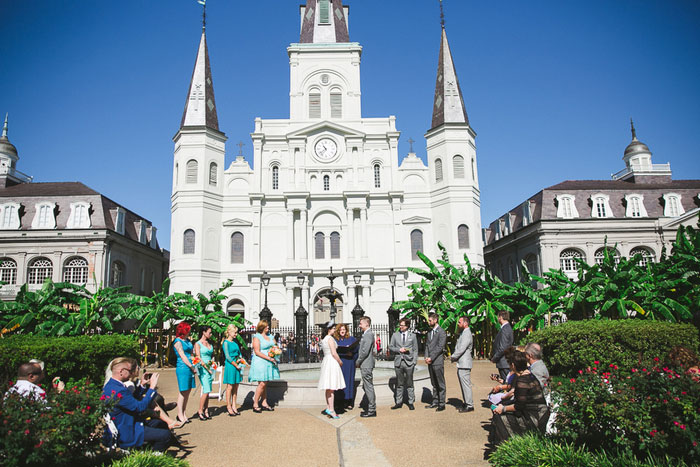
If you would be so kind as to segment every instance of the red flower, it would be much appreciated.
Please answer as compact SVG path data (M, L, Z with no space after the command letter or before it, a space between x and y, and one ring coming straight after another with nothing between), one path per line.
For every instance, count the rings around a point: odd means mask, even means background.
M659 362L660 361L659 357L654 357L654 359L652 359L656 362Z
M697 441L693 441L693 443L692 443L695 448L697 445Z
M103 401L107 398L106 397L103 393L103 395L101 395L100 400Z
M674 425L678 426L679 424L679 422L678 421L674 421Z
M89 410L92 408L88 405L87 407L86 405L86 409Z
M593 367L592 370L595 370L593 371L597 370L597 367Z
M121 399L122 398L122 394L120 393L118 393L117 396L118 399Z
M579 370L579 374L583 374L583 370Z
M575 383L576 381L576 379L575 378L571 378L570 381L571 383Z
M43 444L43 440L40 440L35 446L34 444L34 448L40 448Z
M636 373L638 370L636 368L632 368L631 371L632 373Z
M646 368L643 368L642 370L643 372L647 372Z
M597 364L601 363L597 360L593 362L595 365L599 365Z
M29 419L25 420L25 423L30 423L31 421L32 420Z
M686 391L682 391L681 394L683 395L687 395L687 392Z
M24 432L25 435L29 435L30 434L30 430L28 429L27 428Z
M686 426L683 424L681 424L680 427L682 430L685 430Z

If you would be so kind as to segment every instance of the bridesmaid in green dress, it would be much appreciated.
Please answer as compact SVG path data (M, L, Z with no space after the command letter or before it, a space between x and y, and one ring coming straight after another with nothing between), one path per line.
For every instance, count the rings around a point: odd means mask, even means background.
M237 409L236 401L239 384L242 380L243 363L239 345L236 340L238 329L234 324L230 324L227 328L226 333L226 337L223 343L223 349L225 357L225 366L223 379L223 383L227 385L226 390L226 399L227 409L229 416L236 416L240 415Z
M198 373L200 380L202 394L201 394L198 414L199 420L207 420L212 419L208 411L209 399L209 395L212 391L212 385L214 370L205 366L213 361L213 346L209 340L213 332L211 326L205 325L201 327L201 338L197 342L195 346L195 355L202 361L198 368Z

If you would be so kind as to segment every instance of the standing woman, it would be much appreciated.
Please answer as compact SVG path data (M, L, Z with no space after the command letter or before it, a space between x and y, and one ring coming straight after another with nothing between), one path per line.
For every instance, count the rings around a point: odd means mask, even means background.
M210 367L212 362L213 352L213 346L209 341L212 335L212 327L204 324L200 329L201 335L200 339L195 346L195 354L201 361L198 370L202 393L200 397L198 416L200 420L207 420L211 419L208 411L209 399L209 395L212 391L213 371Z
M279 372L276 360L268 355L269 350L277 344L274 339L270 334L270 327L266 320L261 320L256 328L256 333L252 339L253 347L253 354L249 374L249 382L259 382L253 398L253 412L258 413L265 411L275 411L267 402L266 386L268 381L279 379Z
M318 385L318 390L325 390L325 399L328 407L323 411L327 416L333 419L338 419L334 406L334 395L335 391L346 387L342 370L343 363L337 353L337 343L334 337L335 329L333 322L328 322L322 325L325 332L325 336L321 342L324 357L322 361Z
M223 349L225 357L225 366L223 379L223 383L227 385L226 390L226 403L229 416L235 416L240 415L237 409L236 401L239 384L242 380L241 371L242 373L242 364L238 362L241 357L240 348L236 340L238 329L234 324L229 324L226 330L226 337L223 343Z
M353 410L355 389L355 374L359 348L356 338L350 335L348 325L340 323L336 326L335 331L338 347L337 352L341 359L342 363L342 371L345 383L345 387L343 391L338 391L336 395L342 400L342 407L349 410Z
M176 374L179 392L177 403L178 412L177 417L180 422L185 423L189 421L185 413L187 404L191 389L196 387L195 377L196 369L192 362L192 357L193 345L189 338L191 327L189 324L183 321L177 325L176 332L176 338L173 344L176 356Z

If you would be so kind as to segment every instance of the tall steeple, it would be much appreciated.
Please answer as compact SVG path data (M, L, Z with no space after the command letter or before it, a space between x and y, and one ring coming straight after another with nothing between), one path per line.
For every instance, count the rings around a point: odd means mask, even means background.
M442 33L437 74L432 122L432 128L435 128L445 123L464 123L469 124L469 122L450 49L441 12Z
M16 147L9 141L8 134L8 119L9 113L6 113L1 136L0 137L0 158L8 159L7 160L12 167L14 167L19 157L17 151Z
M307 0L306 6L301 8L302 20L300 38L300 43L345 43L350 42L347 23L347 7L343 7L342 0Z
M203 26L200 43L181 122L181 128L188 127L199 127L204 126L218 131L219 130L212 78L208 53L205 30Z

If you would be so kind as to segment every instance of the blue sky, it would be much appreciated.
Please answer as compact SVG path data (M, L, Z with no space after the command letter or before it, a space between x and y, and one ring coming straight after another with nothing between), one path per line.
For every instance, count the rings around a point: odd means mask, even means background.
M700 178L700 85L700 3L693 0L486 1L444 0L447 32L471 123L477 134L477 154L482 204L482 222L486 224L540 189L568 179L605 179L623 167L622 154L630 139L629 118L634 117L639 138L651 147L654 163L670 162L676 179ZM10 140L19 148L19 169L42 181L80 181L151 220L158 227L161 246L169 246L173 136L178 129L201 30L201 10L195 0L109 1L0 0L0 114L10 113ZM299 38L298 0L241 1L209 0L207 34L220 127L228 135L227 164L237 155L236 142L244 140L244 155L251 156L250 134L254 118L288 118L289 75L286 47ZM400 135L400 158L408 152L408 137L418 141L415 152L425 158L424 134L430 125L440 35L438 0L345 0L350 6L350 38L362 44L363 115L369 117L396 115Z

